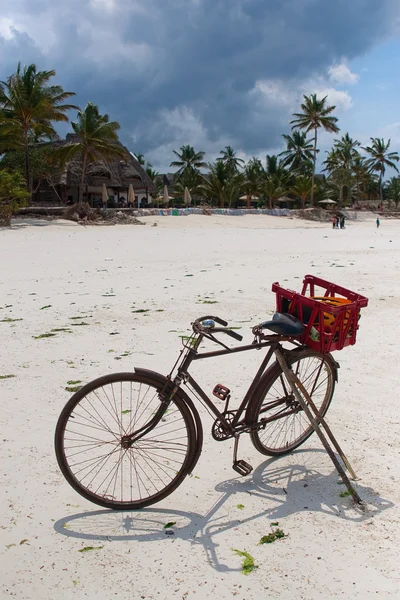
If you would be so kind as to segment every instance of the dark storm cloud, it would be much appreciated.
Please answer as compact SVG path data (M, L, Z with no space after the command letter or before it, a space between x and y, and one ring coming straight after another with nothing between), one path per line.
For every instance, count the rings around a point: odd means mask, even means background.
M16 0L0 19L0 29L3 33L9 22L14 25L13 35L0 38L0 74L2 79L15 69L18 60L37 63L40 68L56 68L58 81L67 89L77 91L79 104L93 101L122 124L122 139L128 143L135 136L135 146L145 152L169 143L210 143L233 139L237 147L249 153L276 145L283 130L287 128L287 108L279 102L263 104L262 95L253 92L259 80L278 80L293 89L303 80L324 70L343 56L350 59L364 52L392 33L399 10L396 0L213 0L114 0L70 1L52 0ZM189 118L190 124L179 131L179 117Z

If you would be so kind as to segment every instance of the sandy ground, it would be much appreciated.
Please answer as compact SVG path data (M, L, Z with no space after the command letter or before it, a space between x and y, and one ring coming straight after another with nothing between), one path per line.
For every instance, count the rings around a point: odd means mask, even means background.
M325 225L271 217L189 217L146 218L147 226L83 227L64 222L19 222L10 230L0 230L1 279L0 284L0 376L15 375L0 381L1 438L0 486L0 596L24 599L114 598L123 599L275 598L290 599L339 598L400 598L400 577L398 556L400 501L399 389L400 222L383 221L378 232L373 222L351 224L342 232ZM335 355L341 364L339 382L328 418L359 476L357 490L369 506L364 514L356 510L349 499L339 495L343 488L316 436L291 456L275 460L259 455L246 437L240 443L240 456L255 466L252 475L242 479L231 468L232 442L216 443L210 436L211 419L204 414L205 448L194 473L166 500L140 512L114 513L92 505L73 491L58 472L53 449L53 435L58 414L70 395L65 389L69 380L89 381L100 375L141 366L168 373L180 347L179 335L187 333L191 320L211 310L241 329L246 341L251 341L250 327L272 314L275 302L269 286L275 280L297 290L305 273L317 274L368 295L371 304L363 312L357 345ZM197 363L194 374L209 392L217 382L232 388L233 403L239 402L261 359L259 352ZM38 335L70 324L73 316L82 316L88 324L48 339L34 339ZM246 577L241 572L241 561L232 548L249 551L259 568ZM276 521L288 536L272 544L257 545ZM165 536L164 524L176 521L173 536ZM145 313L132 313L137 308L151 309ZM89 545L98 550L78 552ZM204 301L216 301L212 307L204 306Z

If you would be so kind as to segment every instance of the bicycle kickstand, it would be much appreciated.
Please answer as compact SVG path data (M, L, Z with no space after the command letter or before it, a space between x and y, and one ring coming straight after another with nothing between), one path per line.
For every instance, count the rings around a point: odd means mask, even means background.
M348 490L355 502L359 507L363 507L363 502L354 488L343 468L332 449L320 426L323 426L328 436L351 475L355 479L355 474L346 456L323 418L318 416L318 411L314 403L299 379L287 363L285 357L278 348L275 352L277 360L291 387L292 391L307 417L332 461ZM316 419L309 408L310 406L315 413Z
M235 437L233 457L233 463L232 468L238 473L243 476L249 475L252 472L253 468L250 464L243 460L237 460L237 456L238 446L240 434L236 434Z

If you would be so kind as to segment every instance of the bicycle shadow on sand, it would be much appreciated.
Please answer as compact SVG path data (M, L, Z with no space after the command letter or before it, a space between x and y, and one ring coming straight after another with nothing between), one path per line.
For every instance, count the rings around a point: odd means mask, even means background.
M231 530L237 530L261 518L265 529L265 518L275 521L300 512L318 512L351 522L362 522L392 507L393 503L381 497L370 488L354 481L354 486L366 505L364 510L357 509L351 498L339 496L345 490L336 471L325 474L320 472L315 465L326 467L323 458L327 456L323 449L298 450L285 458L270 458L258 466L249 478L243 479L236 477L220 483L214 489L221 494L204 515L195 512L151 507L135 511L116 511L103 509L70 515L59 519L54 525L55 531L65 536L94 541L120 541L159 542L168 540L168 532L175 538L202 545L211 566L219 572L241 571L221 563L218 557L218 535ZM257 513L233 519L226 515L229 511L224 508L233 495L247 493L260 502L260 509ZM174 523L171 528L165 529L166 523Z

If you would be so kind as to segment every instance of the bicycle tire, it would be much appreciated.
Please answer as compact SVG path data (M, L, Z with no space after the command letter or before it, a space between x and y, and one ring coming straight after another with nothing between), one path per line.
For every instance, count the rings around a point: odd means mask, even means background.
M118 510L140 509L160 501L169 495L181 484L193 465L198 442L193 415L178 390L165 414L155 427L129 449L121 445L122 436L140 428L153 416L160 403L160 393L163 389L163 377L148 370L146 376L135 373L116 373L98 378L84 386L71 397L60 414L55 431L55 452L60 469L68 483L81 495L90 501L103 507ZM163 451L167 454L164 461L160 455ZM134 403L134 392L139 393Z
M263 428L255 429L250 432L251 440L254 446L260 453L270 456L282 456L291 452L304 443L312 434L314 430L296 399L290 392L290 386L277 361L267 371L254 393L246 414L246 423L261 423L264 418ZM309 393L319 412L320 416L324 417L328 409L333 396L337 374L336 364L332 357L309 349L302 349L291 352L288 360L294 371ZM315 382L312 375L316 377Z

